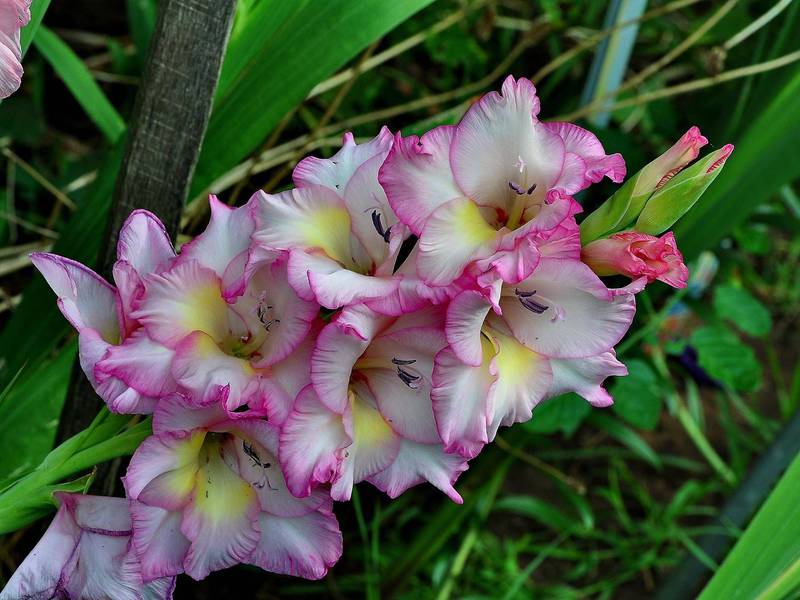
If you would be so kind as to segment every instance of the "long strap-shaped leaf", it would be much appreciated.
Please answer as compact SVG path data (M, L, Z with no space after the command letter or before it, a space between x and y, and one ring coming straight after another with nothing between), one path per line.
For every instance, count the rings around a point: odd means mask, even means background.
M720 568L700 595L699 600L715 600L723 598L727 600L781 600L800 590L800 487L800 453L795 458L787 471Z
M61 40L57 35L45 26L40 26L33 43L55 71L90 118L97 126L109 142L114 143L121 137L125 130L125 123L92 76L87 67L68 45Z

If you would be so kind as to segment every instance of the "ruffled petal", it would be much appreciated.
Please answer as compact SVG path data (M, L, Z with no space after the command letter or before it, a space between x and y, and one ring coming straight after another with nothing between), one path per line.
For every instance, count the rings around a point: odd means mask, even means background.
M229 333L228 306L221 296L219 277L211 270L202 266L195 261L188 261L177 265L165 273L149 276L146 281L146 292L139 309L133 316L141 322L151 338L173 349L186 336L195 331L203 331L219 342L223 341Z
M388 467L398 455L401 438L394 431L375 406L375 400L366 386L354 385L350 406L344 417L345 430L354 443L345 449L341 467L331 486L331 495L334 500L347 501L351 498L353 485L362 481Z
M117 297L115 289L98 275L84 265L63 257L47 253L33 253L30 257L34 265L42 274L58 297L58 306L64 316L79 332L85 328L91 328L98 332L107 342L116 343L119 338L119 325L117 315Z
M117 258L130 264L140 276L161 272L176 256L172 243L161 221L151 212L141 209L137 209L132 212L121 227L117 245Z
M286 518L262 513L259 518L260 540L247 562L271 572L301 577L308 579L321 579L341 556L343 547L342 535L336 517L330 512L313 512L300 517Z
M364 162L353 174L342 194L351 218L352 231L361 243L374 264L379 266L389 255L389 238L392 229L397 223L397 218L390 207L384 190L378 182L378 170L384 161L385 153L381 153Z
M122 381L114 377L105 377L100 382L95 376L95 366L114 347L103 339L98 332L92 329L84 329L79 336L79 361L83 370L96 393L105 401L112 412L123 414L152 414L157 399L142 395Z
M302 278L304 272L313 299L326 308L335 309L367 300L377 298L394 293L400 283L399 279L388 275L383 277L366 275L343 268L340 264L322 256L302 252L292 251L289 259L290 280L300 296L303 297Z
M144 396L155 398L162 397L175 391L176 385L171 373L171 364L175 352L148 338L143 330L138 330L118 346L110 346L107 353L94 367L95 379L101 384L109 378L117 378Z
M318 250L347 268L355 268L351 251L350 216L343 200L337 193L322 185L310 185L273 195L262 193L258 194L257 217L258 227L253 236L253 240L269 249L280 250Z
M625 178L626 170L624 160L618 152L607 156L600 140L592 133L574 124L565 122L548 122L543 125L550 131L556 134L563 140L567 157L567 161L582 165L581 172L576 174L565 168L556 185L564 188L566 192L572 194L600 181L605 177L616 183L620 182ZM573 156L580 160L575 161Z
M442 204L465 195L456 185L450 166L450 147L455 130L455 126L440 126L426 133L421 137L411 136L404 138L398 133L393 146L379 172L379 180L387 195L388 201L398 218L409 227L414 234L421 235L427 217Z
M508 213L517 195L508 182L526 190L535 184L536 192L530 196L531 201L543 198L545 193L555 184L563 169L565 157L564 143L559 136L548 130L536 117L539 111L539 102L534 85L524 77L517 80L510 76L504 81L501 93L489 92L469 109L457 127L451 147L450 160L456 182L466 195L482 206L495 207Z
M251 485L234 472L228 464L228 460L235 460L231 441L206 440L201 451L200 462L194 495L183 511L181 532L192 542L183 564L186 574L197 580L205 578L210 572L226 568L246 560L259 542L258 518L260 510L256 494Z
M491 255L498 238L497 231L486 222L475 204L467 198L461 198L442 204L428 216L418 242L419 250L416 264L421 277L431 285L447 285L458 277L470 261Z
M345 448L351 444L351 440L345 431L341 415L333 412L320 402L312 386L309 385L298 394L291 413L282 426L280 437L280 458L285 470L287 487L296 497L305 497L309 495L316 484L331 481L336 475Z
M334 412L343 414L348 404L348 389L352 367L378 332L390 319L382 318L363 306L353 306L347 308L322 330L318 338L311 360L311 379L320 400Z
M277 457L279 449L279 429L275 426L260 419L246 419L230 423L230 430L236 437L233 444L236 453L237 471L242 479L250 484L257 496L261 511L280 517L299 517L320 509L332 509L332 502L329 494L321 488L314 489L307 497L298 498L290 493L284 478L282 467Z
M129 504L133 530L132 541L136 555L141 565L141 573L144 581L149 582L162 577L173 576L183 572L183 562L189 547L189 541L180 531L182 516L181 511L170 511L157 507L148 506L140 502L133 501Z
M199 456L206 434L200 430L188 435L171 434L167 433L147 438L134 453L123 481L129 498L141 501L151 506L156 506L169 510L179 510L190 500L192 491L198 481Z
M635 302L631 293L613 294L586 265L578 261L555 259L543 259L532 275L513 290L506 291L501 303L502 314L517 339L529 348L548 357L567 358L580 358L592 356L609 350L620 340L629 328L635 312Z
M494 440L499 427L531 420L533 408L547 395L553 380L553 373L550 362L547 358L528 349L512 337L493 330L491 334L497 351L490 364L490 372L496 375L497 379L490 398L491 416L488 428L488 441Z
M230 262L250 246L250 238L256 226L255 213L258 195L253 196L247 204L237 208L232 208L221 202L212 194L209 198L211 213L210 221L204 232L182 247L180 261L195 261L202 266L212 270L221 278Z
M9 97L20 87L23 74L23 68L21 64L22 54L20 44L20 29L29 23L30 17L30 8L31 0L6 0L0 4L0 99Z
M491 306L483 295L473 290L466 290L456 296L448 306L445 327L447 340L453 353L462 361L468 365L477 366L481 365L483 361L483 351L481 341L481 329Z
M484 361L479 367L473 367L461 362L449 346L437 354L433 377L433 389L431 396L437 427L447 453L459 453L463 457L470 458L476 456L488 441L488 426L490 422L491 408L489 404L490 395L497 378L490 371L489 362L494 353L492 345L482 338Z
M311 185L322 185L341 194L357 169L365 162L375 156L385 156L393 142L393 136L388 128L382 127L378 135L367 143L356 144L352 133L348 132L343 135L343 147L329 159L322 159L315 157L306 157L298 163L293 172L293 181L297 187L303 187Z
M397 497L411 487L427 481L446 494L450 499L459 504L464 502L453 486L459 475L468 468L467 461L461 455L445 453L439 444L422 444L402 439L398 455L389 467L369 478L370 482L392 498Z
M616 359L616 355L613 350L596 356L574 360L564 359L552 359L551 363L553 375L552 385L548 391L548 397L568 392L574 392L582 396L591 404L598 407L605 407L612 404L613 400L602 384L605 379L610 376L622 376L627 375L628 371L625 365Z
M251 414L269 414L270 410L269 404L275 386L252 367L249 361L223 353L211 337L202 332L198 331L187 336L177 345L172 366L172 375L180 387L188 391L194 399L204 405L219 400L227 411L233 411L247 404Z

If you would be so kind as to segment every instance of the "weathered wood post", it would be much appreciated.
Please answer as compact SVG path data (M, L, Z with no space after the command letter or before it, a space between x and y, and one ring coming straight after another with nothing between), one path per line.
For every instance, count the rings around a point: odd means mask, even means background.
M132 209L142 208L152 211L162 220L173 240L177 234L182 209L190 184L208 122L225 50L232 26L236 0L162 0L159 4L159 13L131 120L124 157L110 208L104 240L97 269L109 279L116 256L116 246L119 228ZM76 363L59 425L57 440L62 441L88 426L103 404Z

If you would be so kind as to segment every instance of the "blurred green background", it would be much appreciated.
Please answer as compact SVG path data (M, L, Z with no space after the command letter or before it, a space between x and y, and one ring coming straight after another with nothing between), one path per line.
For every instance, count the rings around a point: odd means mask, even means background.
M800 405L800 198L800 1L641 1L641 15L628 2L488 0L240 0L207 136L184 213L180 242L205 227L209 191L231 204L242 204L257 188L272 191L289 187L291 167L306 154L327 156L336 150L344 130L369 139L385 124L406 134L457 121L472 101L511 74L533 78L541 97L543 120L570 118L594 130L610 152L621 152L632 174L697 124L714 148L731 141L737 148L716 182L674 230L694 276L688 289L677 293L658 283L641 295L635 326L618 351L632 374L610 384L617 403L609 410L594 410L575 396L564 396L538 407L531 422L502 431L497 443L475 460L458 485L467 502L459 508L428 487L416 487L394 502L366 486L337 511L345 536L345 555L323 582L305 582L241 567L213 575L200 584L182 580L176 598L337 598L644 598L669 585L669 571L688 553L712 572L719 564L696 543L709 532L737 538L740 526L710 524L722 505ZM0 487L33 469L51 449L75 354L75 337L26 255L46 248L90 264L96 260L127 126L157 10L154 0L33 0L34 23L24 31L25 77L21 91L0 106L0 390ZM6 579L37 539L36 526L0 538L0 583ZM603 182L577 198L589 211L610 195L615 187ZM798 535L775 552L800 558ZM763 581L737 591L753 598ZM796 473L787 498L796 498L800 483ZM633 42L631 55L624 51L625 31Z

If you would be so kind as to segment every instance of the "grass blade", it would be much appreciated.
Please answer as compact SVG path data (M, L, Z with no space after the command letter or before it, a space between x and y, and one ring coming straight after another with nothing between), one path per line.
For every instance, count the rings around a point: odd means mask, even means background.
M45 26L41 26L34 40L35 45L65 84L90 118L98 127L106 138L112 143L120 139L126 128L125 123L98 85L85 65L66 43Z

